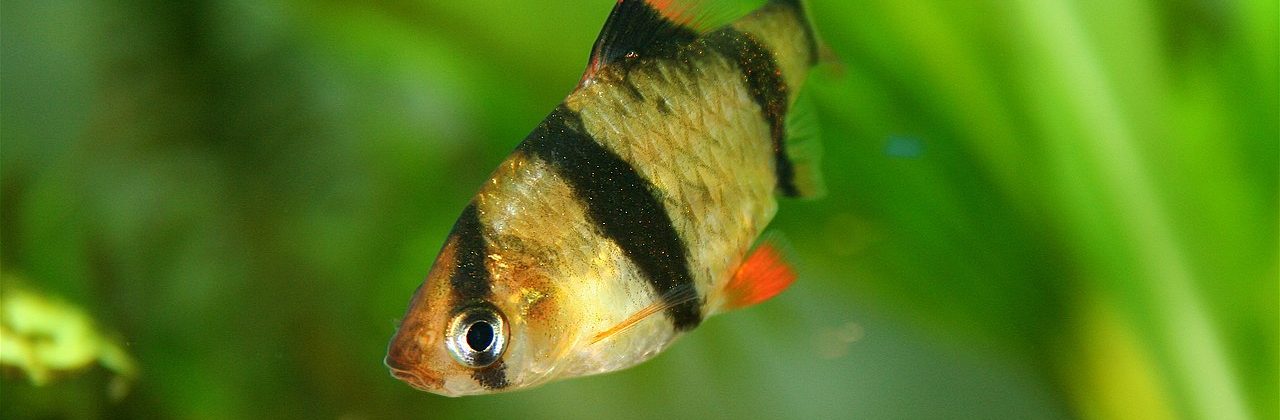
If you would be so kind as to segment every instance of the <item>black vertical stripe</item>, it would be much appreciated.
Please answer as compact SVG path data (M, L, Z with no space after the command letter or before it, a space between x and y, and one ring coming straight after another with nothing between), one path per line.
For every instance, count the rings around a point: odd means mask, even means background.
M486 298L490 292L490 274L485 263L487 252L486 246L482 234L482 227L475 204L473 203L466 207L456 223L451 234L456 242L455 249L455 268L450 281L455 297L455 307L459 308L474 300Z
M743 82L756 103L761 107L764 117L770 126L772 143L775 156L775 169L779 188L786 196L796 196L800 193L794 183L794 170L784 145L785 131L785 120L788 108L788 88L772 53L759 41L749 34L729 28L725 28L707 35L705 42L708 46L736 63L741 72Z
M657 295L667 297L668 292L681 287L694 287L686 255L687 251L669 216L648 182L627 162L595 141L583 128L580 116L562 105L550 114L520 146L520 150L551 164L569 183L584 206L591 221L637 265ZM697 299L670 307L666 311L676 330L687 330L697 326L701 320L700 303Z
M491 275L488 270L485 261L488 251L483 235L482 226L476 206L474 202L465 208L455 225L451 234L455 241L455 268L450 280L454 296L454 313L478 300L488 299L491 295ZM505 363L500 359L493 364L472 372L472 378L487 389L499 389L508 386L505 371Z

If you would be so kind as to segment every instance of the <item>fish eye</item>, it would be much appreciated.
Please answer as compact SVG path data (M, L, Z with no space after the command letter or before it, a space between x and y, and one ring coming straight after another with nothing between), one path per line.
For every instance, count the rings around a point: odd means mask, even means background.
M458 362L470 368L476 369L488 366L497 361L505 349L507 333L505 321L497 309L486 303L464 307L456 313L448 326L445 343L450 355Z

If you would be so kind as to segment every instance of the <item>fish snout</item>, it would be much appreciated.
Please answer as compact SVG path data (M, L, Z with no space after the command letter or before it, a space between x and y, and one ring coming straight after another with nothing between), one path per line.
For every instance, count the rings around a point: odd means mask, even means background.
M391 369L403 371L411 370L418 366L422 357L421 349L411 340L406 341L398 334L393 341L384 360L384 364Z
M426 362L428 350L433 341L429 336L425 335L420 323L402 326L393 339L383 363L390 369L392 376L411 385L419 390L430 391L440 388L441 380L430 372Z

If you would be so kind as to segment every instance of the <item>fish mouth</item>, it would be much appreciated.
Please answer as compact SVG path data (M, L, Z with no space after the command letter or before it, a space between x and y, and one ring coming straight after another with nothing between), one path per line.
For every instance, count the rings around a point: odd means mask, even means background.
M410 385L416 389L429 392L436 392L443 385L441 380L434 376L429 374L418 368L420 365L416 357L408 358L403 352L391 351L384 359L384 364L389 370L393 377Z
M425 344L420 340L422 327L420 323L412 322L407 325L402 325L392 339L383 361L393 377L410 385L419 390L436 393L443 387L443 381L439 374L429 369L425 359L424 348Z
M408 384L414 388L421 391L437 393L441 385L440 381L433 378L422 375L412 370L399 369L395 367L389 367L392 376L397 379Z

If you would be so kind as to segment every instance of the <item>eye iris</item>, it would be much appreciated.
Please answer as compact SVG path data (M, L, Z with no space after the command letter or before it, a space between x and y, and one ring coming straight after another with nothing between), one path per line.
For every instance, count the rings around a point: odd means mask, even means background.
M486 302L480 302L457 310L445 329L446 337L444 344L450 356L462 366L473 369L480 369L496 363L503 356L508 340L508 328L502 313Z
M482 351L486 349L492 344L494 337L494 332L492 327L488 322L479 321L470 326L466 334L466 341L468 346L472 349L478 351Z

